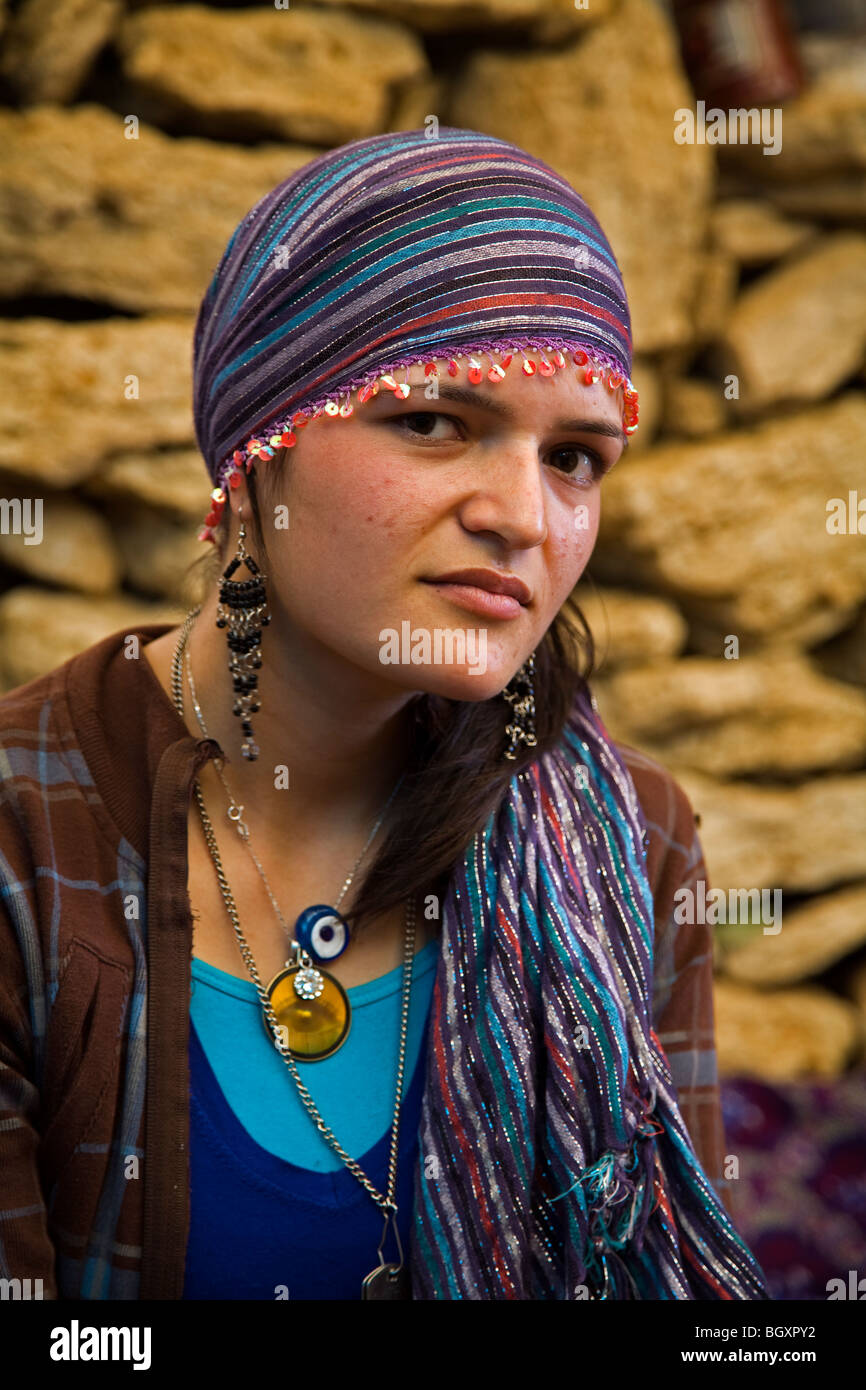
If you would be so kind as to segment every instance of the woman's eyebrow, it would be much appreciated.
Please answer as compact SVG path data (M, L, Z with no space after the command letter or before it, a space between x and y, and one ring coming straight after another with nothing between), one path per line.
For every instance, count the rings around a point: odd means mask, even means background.
M474 387L470 388L447 384L439 385L438 398L451 400L457 403L472 406L479 406L512 423L517 416L517 412L503 401L496 399L489 394ZM574 418L555 422L552 429L573 432L585 431L617 439L627 447L629 442L622 428L611 422L593 419ZM409 388L412 392L426 390L424 383L417 383Z

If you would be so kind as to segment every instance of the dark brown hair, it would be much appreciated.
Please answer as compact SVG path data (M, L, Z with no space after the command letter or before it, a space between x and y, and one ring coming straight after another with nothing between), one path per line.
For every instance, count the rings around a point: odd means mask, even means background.
M464 702L426 693L411 701L411 756L404 778L383 823L384 838L361 883L349 916L355 931L411 896L436 894L440 907L450 871L501 800L511 777L558 741L577 691L590 679L596 661L592 634L580 609L571 599L556 617L536 649L535 703L537 745L511 761L504 759L505 725L510 721L510 708L500 695L482 702ZM263 488L253 468L247 476L254 531L262 554L267 555L257 491L260 486L265 502L280 489L288 449L282 449L268 462ZM212 551L189 566L206 590L228 564L227 547L231 509L226 504Z

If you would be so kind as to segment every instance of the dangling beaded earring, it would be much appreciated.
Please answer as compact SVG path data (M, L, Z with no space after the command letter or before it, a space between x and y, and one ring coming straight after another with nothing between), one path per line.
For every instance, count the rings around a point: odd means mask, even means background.
M256 692L258 678L255 672L261 668L261 628L270 622L264 581L267 576L261 572L256 562L245 550L245 529L241 507L238 551L222 575L216 625L220 629L228 626L227 644L230 652L229 667L237 697L233 707L233 714L241 718L244 737L241 753L249 761L257 760L259 749L254 740L250 715L259 711L260 705ZM253 578L234 583L230 579L241 564L245 564Z
M535 672L535 653L532 653L502 692L502 696L512 707L512 722L507 724L505 732L510 741L510 746L504 751L504 757L508 760L516 760L521 744L527 747L536 747L534 684L533 679Z

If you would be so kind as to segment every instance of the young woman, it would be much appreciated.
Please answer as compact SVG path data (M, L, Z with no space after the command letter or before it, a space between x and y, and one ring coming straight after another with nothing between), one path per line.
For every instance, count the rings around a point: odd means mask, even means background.
M44 1279L46 1296L91 1298L766 1299L764 1277L727 1216L697 1151L719 1166L721 1130L712 1075L688 1130L662 1037L688 1040L676 1059L713 1056L709 950L698 925L671 940L673 893L703 868L688 800L661 767L609 740L588 686L592 639L563 610L594 549L604 475L617 464L637 423L628 308L617 261L583 198L538 158L478 132L444 128L374 136L320 156L261 199L233 233L201 305L193 343L196 433L214 488L203 531L217 566L185 624L116 634L0 702L3 751L0 1046L4 1065L0 1274ZM654 934L666 966L653 977Z

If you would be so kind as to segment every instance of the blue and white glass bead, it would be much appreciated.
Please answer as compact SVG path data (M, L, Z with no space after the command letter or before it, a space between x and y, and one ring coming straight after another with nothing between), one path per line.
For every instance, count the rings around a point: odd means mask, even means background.
M335 960L344 952L349 943L350 933L348 924L339 912L331 906L321 904L309 907L300 914L295 925L295 937L301 946L317 961Z

